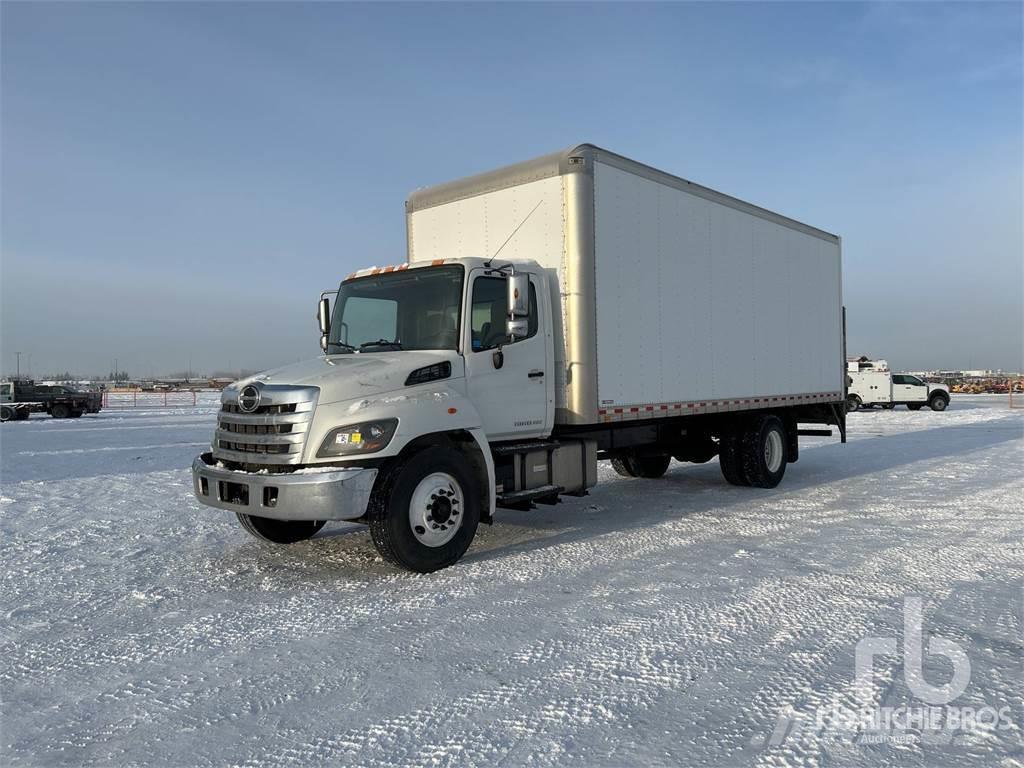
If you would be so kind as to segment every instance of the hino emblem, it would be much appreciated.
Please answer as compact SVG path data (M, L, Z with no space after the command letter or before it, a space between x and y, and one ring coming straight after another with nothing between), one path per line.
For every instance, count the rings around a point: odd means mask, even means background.
M238 400L239 410L245 413L253 413L259 406L261 398L261 393L259 389L253 385L248 385L241 390Z

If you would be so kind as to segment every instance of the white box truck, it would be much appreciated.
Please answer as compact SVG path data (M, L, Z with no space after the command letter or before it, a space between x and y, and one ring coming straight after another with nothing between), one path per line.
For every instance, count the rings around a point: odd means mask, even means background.
M414 192L406 203L408 250L405 263L354 272L319 299L322 356L241 380L225 389L212 448L193 462L194 493L204 504L235 512L246 530L270 542L287 543L311 537L328 519L365 521L382 556L400 566L425 573L454 563L465 553L480 522L491 523L497 507L522 508L585 494L597 481L596 461L609 459L621 475L657 479L672 460L706 463L717 455L725 481L735 485L771 489L798 457L798 435L845 433L845 360L839 237L612 153L587 144L499 170Z
M848 361L848 411L879 406L885 409L892 409L899 405L905 405L911 410L919 410L926 405L934 411L944 411L950 403L950 394L947 385L926 382L911 374L893 374L886 360L872 360L863 357Z

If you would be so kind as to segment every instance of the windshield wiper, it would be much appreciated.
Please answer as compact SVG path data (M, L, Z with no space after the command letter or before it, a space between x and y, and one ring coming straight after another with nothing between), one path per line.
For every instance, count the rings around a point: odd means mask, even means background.
M398 350L402 350L402 344L397 340L390 340L381 338L375 341L370 341L362 343L359 348L361 350L371 347L377 346L390 347Z
M355 347L349 344L343 342L337 341L328 341L328 347L341 347L344 351L351 352L355 352Z

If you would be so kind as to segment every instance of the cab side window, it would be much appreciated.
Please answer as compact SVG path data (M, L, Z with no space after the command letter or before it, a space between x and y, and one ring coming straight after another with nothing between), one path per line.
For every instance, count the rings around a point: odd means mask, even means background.
M904 385L912 382L906 381L908 377L901 375L893 375L892 378L893 383L899 385Z
M492 349L507 343L506 324L508 316L507 293L507 282L504 278L480 277L474 281L471 310L472 351L482 351ZM529 292L529 309L527 338L533 337L537 333L538 325L536 290L531 281ZM524 339L517 337L516 342Z

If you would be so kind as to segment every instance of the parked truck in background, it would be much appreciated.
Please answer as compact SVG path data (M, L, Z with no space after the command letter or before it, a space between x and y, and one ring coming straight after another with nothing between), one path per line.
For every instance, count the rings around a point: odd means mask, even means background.
M14 385L13 381L1 381L0 386L0 423L15 420L27 420L38 404L34 402L21 402L15 399Z
M879 406L886 409L892 409L899 405L905 405L911 410L919 410L926 405L934 411L943 411L948 407L950 400L949 388L945 385L926 382L912 374L893 374L886 360L872 360L862 357L847 362L849 380L847 396L849 410Z
M455 563L469 547L479 522L491 523L497 507L520 509L586 493L597 481L597 460L608 459L622 476L651 479L663 476L671 460L704 463L718 456L724 478L733 485L772 489L799 455L799 435L845 433L845 368L840 241L837 236L588 144L481 175L417 191L407 200L407 260L399 265L360 270L320 297L321 357L240 380L225 389L211 449L193 461L194 493L203 504L234 512L247 531L270 542L287 543L311 537L329 520L364 521L384 559L424 573Z
M0 421L21 420L27 419L34 412L44 412L55 418L76 418L86 413L98 413L102 407L102 393L82 391L65 385L42 385L30 380L17 379L12 381L0 382Z

